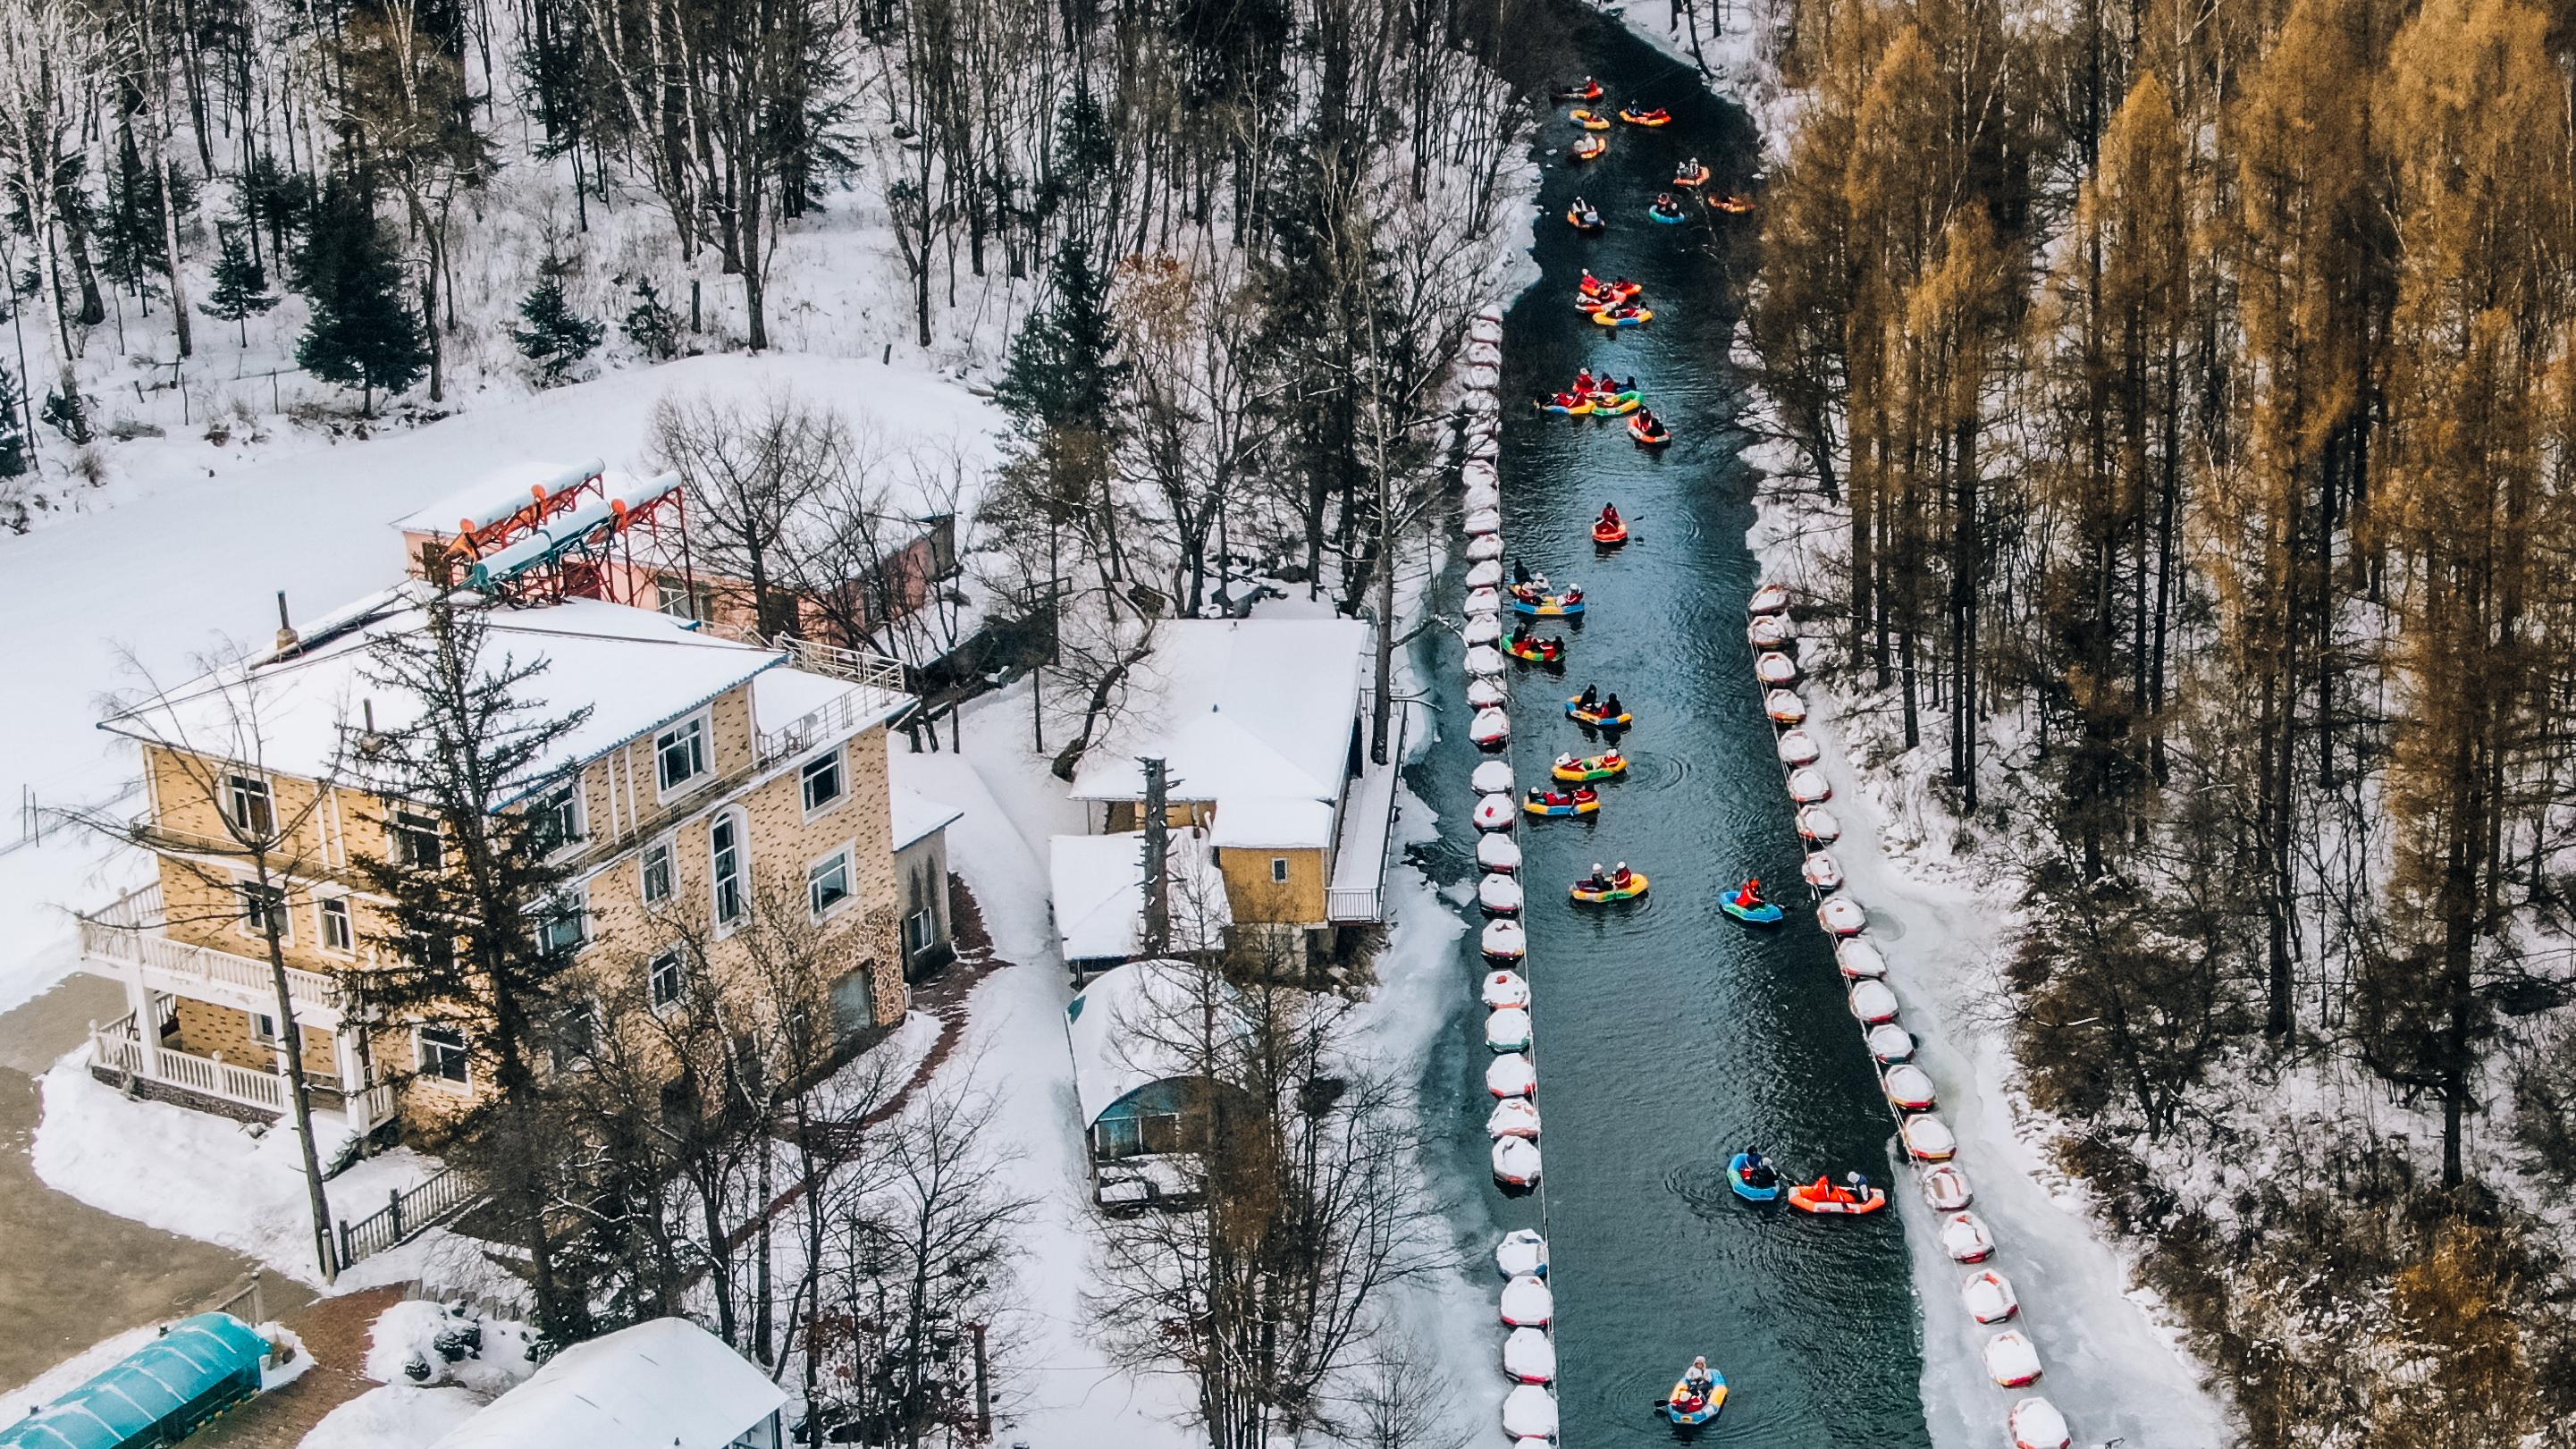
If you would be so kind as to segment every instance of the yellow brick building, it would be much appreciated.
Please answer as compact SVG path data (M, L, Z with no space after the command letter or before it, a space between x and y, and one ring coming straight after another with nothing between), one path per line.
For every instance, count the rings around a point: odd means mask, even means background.
M434 817L365 783L368 737L409 728L419 706L384 684L373 646L390 633L423 627L416 582L281 637L279 649L157 697L102 724L141 743L148 808L136 834L155 854L156 881L81 921L81 943L90 968L125 981L131 1014L93 1032L93 1070L158 1097L236 1116L272 1118L287 1110L282 1031L296 1029L315 1105L360 1132L435 1120L480 1092L471 1013L397 1020L358 1006L365 974L401 952L418 961L356 868L367 858L435 861L442 846ZM784 652L715 638L656 612L574 599L537 609L484 605L485 667L545 661L524 689L548 716L590 710L503 808L543 812L571 878L542 945L576 952L573 971L599 998L667 1006L691 990L745 979L733 937L758 893L802 890L836 978L809 1012L827 1012L840 1036L896 1020L907 1007L883 725L907 703L893 663L836 651ZM292 1022L282 1024L267 945L266 920L277 920ZM671 949L683 921L696 949ZM246 840L273 841L252 860Z

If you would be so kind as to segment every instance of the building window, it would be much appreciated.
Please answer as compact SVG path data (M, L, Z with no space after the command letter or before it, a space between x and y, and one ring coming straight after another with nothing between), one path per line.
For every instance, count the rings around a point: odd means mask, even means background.
M686 786L706 773L706 718L702 714L657 735L655 741L658 787L661 794L668 795Z
M1271 879L1273 883L1286 883L1289 879L1289 863L1286 857L1273 857L1271 864Z
M388 828L393 836L397 857L402 865L413 869L434 870L442 865L442 845L439 823L434 816L410 810L396 809L389 817Z
M287 907L286 894L282 887L263 885L248 880L236 884L241 914L240 930L243 935L263 938L272 930L281 942L291 941L291 923Z
M648 966L648 1000L655 1011L667 1009L680 1001L685 991L686 981L684 959L680 952L672 951L654 957Z
M920 910L906 917L904 925L905 946L908 953L916 955L927 950L935 943L937 932L937 920L929 910Z
M316 904L320 925L320 940L324 950L341 955L354 955L354 934L351 907L346 897L322 897Z
M274 802L270 786L264 781L248 776L234 775L228 777L228 815L236 830L247 840L266 841L273 836L275 828Z
M581 803L578 777L559 783L538 797L529 807L535 844L544 854L551 855L577 842L581 837Z
M808 867L809 910L816 919L822 919L851 897L851 850L846 846Z
M563 956L578 951L586 938L586 900L582 892L572 891L549 902L540 915L536 931L538 950L545 956Z
M464 1032L458 1027L425 1024L415 1028L416 1047L419 1075L465 1086L470 1083L469 1055Z
M718 924L729 926L740 921L746 910L742 825L738 815L728 813L717 816L710 826L712 903Z
M669 841L657 841L645 847L641 854L641 899L647 905L657 905L668 900L673 892L673 851Z
M251 1037L258 1043L275 1045L280 1040L276 1019L271 1015L260 1013L251 1013Z
M454 942L452 938L432 932L412 931L406 935L406 955L415 966L426 971L439 972L451 969L454 964Z
M842 765L842 750L837 746L826 755L805 765L802 771L802 794L804 810L808 818L838 803L845 795Z
M701 585L693 589L683 577L663 576L656 579L657 606L660 612L673 617L703 621L711 617L711 588Z
M595 999L585 997L571 1003L558 1015L546 1037L551 1064L557 1072L568 1070L591 1058L596 1051L602 1028L602 1010Z

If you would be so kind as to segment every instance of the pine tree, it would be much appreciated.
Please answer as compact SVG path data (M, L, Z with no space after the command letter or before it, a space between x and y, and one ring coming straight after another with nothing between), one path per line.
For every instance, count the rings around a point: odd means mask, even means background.
M1006 373L996 392L997 401L1018 417L1048 428L1099 433L1106 430L1123 367L1112 358L1117 346L1117 327L1109 303L1108 279L1095 270L1087 243L1069 232L1060 244L1050 270L1051 300L1046 310L1030 317L1014 341Z
M130 127L120 130L119 143L107 172L105 206L98 220L102 267L114 282L145 302L148 315L149 279L166 268L167 255L160 194L156 179L142 160Z
M572 264L552 251L540 264L538 284L518 307L524 326L512 328L512 337L523 354L538 365L544 386L558 385L597 347L604 334L604 325L573 310L564 294L562 280Z
M213 284L203 310L218 319L236 321L243 345L247 346L246 317L263 314L275 307L280 299L268 290L266 276L244 244L241 228L220 227L220 252L213 271Z
M429 362L420 322L403 295L404 272L366 197L348 182L336 180L330 184L297 263L296 284L313 303L313 317L296 351L299 364L323 380L362 389L362 415L372 416L373 391L399 392L419 379Z
M650 278L640 276L635 283L635 301L622 319L622 332L653 360L668 361L677 355L680 322L676 311L663 302Z

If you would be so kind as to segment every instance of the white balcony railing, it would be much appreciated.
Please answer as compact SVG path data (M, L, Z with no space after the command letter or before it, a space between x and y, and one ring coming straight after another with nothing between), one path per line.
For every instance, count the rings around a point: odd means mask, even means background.
M170 1049L146 1050L134 1016L130 1014L111 1023L91 1027L91 1062L142 1079L285 1116L291 1109L284 1073L273 1065L246 1065ZM308 1073L306 1079L315 1111L347 1113L355 1130L366 1131L392 1118L399 1102L395 1083L379 1078L371 1082L353 1099L344 1094L342 1083L336 1077Z
M275 990L270 965L264 960L174 939L164 934L159 886L155 885L129 894L97 913L80 918L79 936L82 955L117 974L139 968L148 987L172 994L212 1000L274 1014ZM317 1027L336 1027L344 1006L337 983L322 974L289 966L286 973L297 1018Z

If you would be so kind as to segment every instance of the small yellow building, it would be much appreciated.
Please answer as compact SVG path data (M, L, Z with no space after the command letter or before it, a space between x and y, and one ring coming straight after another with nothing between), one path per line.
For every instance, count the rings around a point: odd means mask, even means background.
M1366 748L1373 635L1366 622L1343 619L1174 620L1157 627L1152 653L1137 666L1118 717L1079 763L1070 793L1085 804L1093 835L1118 835L1140 828L1146 789L1144 759L1164 761L1167 822L1197 828L1224 886L1233 928L1272 928L1304 947L1328 947L1336 928L1381 920L1383 883L1401 748L1399 739L1386 765L1371 764ZM1099 918L1099 871L1058 874L1056 910L1069 961L1085 933L1067 917ZM1102 958L1076 970L1113 964Z
M445 848L435 816L365 783L367 737L411 729L420 705L384 684L374 647L390 634L424 628L424 584L415 581L282 636L272 652L167 692L101 725L140 743L148 808L136 834L156 854L157 880L81 921L81 946L90 968L124 981L131 1013L93 1031L92 1070L148 1095L242 1118L273 1119L288 1109L282 1034L296 1031L317 1112L339 1112L356 1133L437 1119L481 1091L470 1010L448 1019L393 1019L360 1005L365 974L397 952L416 969L438 945L402 942L356 865L369 858L436 864ZM835 651L820 660L838 672L796 667L787 652L728 642L657 612L579 598L534 608L481 599L486 666L545 664L519 691L546 716L590 709L501 808L542 813L571 879L534 948L571 951L599 994L664 1006L694 989L693 976L735 972L727 932L751 910L757 887L798 880L827 950L842 965L825 1004L841 1036L891 1022L907 1008L884 723L907 703L897 665ZM266 947L275 922L291 996L281 1014ZM703 923L696 955L668 949L680 919ZM241 842L273 839L265 886Z

